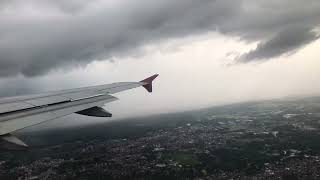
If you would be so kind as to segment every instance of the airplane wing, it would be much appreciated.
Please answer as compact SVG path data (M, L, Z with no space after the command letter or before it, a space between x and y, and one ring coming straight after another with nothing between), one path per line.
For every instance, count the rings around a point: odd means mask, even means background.
M19 146L27 147L26 144L14 136L9 133L58 118L74 113L88 116L101 117L111 117L112 115L101 107L105 104L119 99L111 95L123 91L142 86L149 92L152 92L152 81L159 75L157 74L138 82L121 82L103 85L81 88L59 91L45 93L26 96L19 96L0 99L0 139L8 143Z

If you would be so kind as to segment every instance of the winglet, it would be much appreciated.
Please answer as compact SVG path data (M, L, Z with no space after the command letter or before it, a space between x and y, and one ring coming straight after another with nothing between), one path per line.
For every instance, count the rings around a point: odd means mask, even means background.
M154 75L145 79L139 82L145 83L143 84L145 85L141 85L149 92L152 92L152 81L159 75L157 74Z

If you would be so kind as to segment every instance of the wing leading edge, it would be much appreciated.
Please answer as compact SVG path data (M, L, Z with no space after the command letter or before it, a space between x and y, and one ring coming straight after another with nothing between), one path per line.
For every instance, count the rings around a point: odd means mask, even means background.
M10 134L15 131L58 118L74 113L90 116L103 117L111 117L111 113L107 112L101 107L105 104L119 99L109 94L114 94L123 91L142 86L149 92L152 92L152 81L158 76L157 74L138 82L124 82L81 88L59 91L52 92L28 96L22 96L0 99L0 139L7 142L20 146L26 147L27 145L15 137Z

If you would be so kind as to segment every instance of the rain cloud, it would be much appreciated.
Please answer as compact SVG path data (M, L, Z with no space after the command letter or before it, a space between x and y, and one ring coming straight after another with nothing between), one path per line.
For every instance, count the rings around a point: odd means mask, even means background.
M225 35L238 38L246 42L258 42L257 48L239 57L238 62L244 62L259 61L293 53L320 37L315 30L320 25L320 0L303 1L299 0L263 0L259 1L253 0L172 0L152 1L144 0L110 1L94 0L90 1L80 0L58 0L54 1L44 0L2 0L0 6L0 76L5 77L18 75L35 76L46 73L53 69L62 68L78 65L85 65L95 60L107 60L113 57L130 56L140 52L144 45L153 44L173 38L180 38L215 31Z

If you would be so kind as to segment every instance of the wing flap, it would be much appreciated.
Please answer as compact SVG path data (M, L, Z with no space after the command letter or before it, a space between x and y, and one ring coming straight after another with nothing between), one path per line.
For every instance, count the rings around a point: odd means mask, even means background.
M88 109L86 109L75 113L88 116L99 117L113 117L111 116L113 115L104 109L100 107L96 106Z

